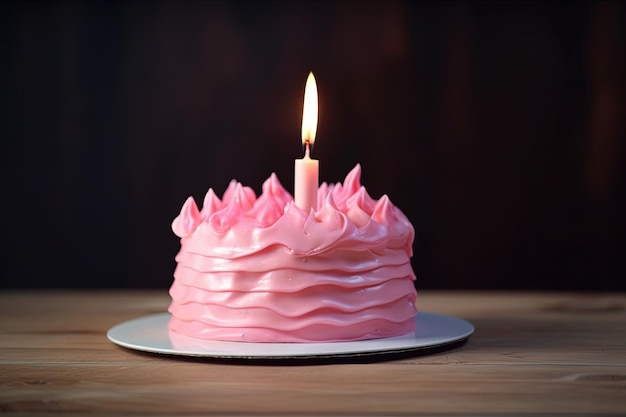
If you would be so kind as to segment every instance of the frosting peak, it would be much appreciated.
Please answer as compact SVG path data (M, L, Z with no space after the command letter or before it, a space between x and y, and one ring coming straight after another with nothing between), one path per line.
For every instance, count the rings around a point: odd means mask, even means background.
M183 206L180 215L173 220L172 227L174 233L180 237L185 237L195 230L201 219L200 213L193 197L188 197Z
M188 198L171 226L175 234L184 239L196 235L201 237L189 243L189 247L201 253L219 251L220 255L240 256L276 245L283 246L294 253L303 255L322 252L344 247L360 247L376 251L385 247L402 248L411 256L415 230L404 214L394 206L385 194L380 200L374 200L360 183L361 167L357 164L347 175L345 181L329 185L324 182L318 189L318 210L307 213L295 206L292 195L283 187L274 173L263 183L261 195L257 198L253 190L233 180L229 184L221 201L210 188L205 197L202 211L199 211L193 198Z

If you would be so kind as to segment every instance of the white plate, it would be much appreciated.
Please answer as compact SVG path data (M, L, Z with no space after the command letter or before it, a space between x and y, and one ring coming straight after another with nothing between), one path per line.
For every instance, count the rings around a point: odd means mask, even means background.
M402 336L379 339L349 342L315 343L260 343L215 341L188 337L168 332L169 313L156 314L132 320L116 325L108 331L107 336L112 342L126 348L147 352L187 356L219 358L250 359L322 358L340 357L408 352L422 349L438 347L466 340L474 331L474 325L464 320L449 316L426 312L419 312L416 317L416 332Z

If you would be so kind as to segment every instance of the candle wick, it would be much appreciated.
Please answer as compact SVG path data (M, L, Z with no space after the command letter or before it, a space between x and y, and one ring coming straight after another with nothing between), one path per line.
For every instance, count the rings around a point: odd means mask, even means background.
M304 147L305 145L305 157L310 157L310 148L311 148L310 144L310 140L308 139L306 139L305 142Z

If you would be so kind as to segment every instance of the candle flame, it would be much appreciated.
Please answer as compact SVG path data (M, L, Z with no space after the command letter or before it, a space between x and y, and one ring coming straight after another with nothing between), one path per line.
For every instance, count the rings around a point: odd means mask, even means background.
M305 88L303 112L302 125L302 141L303 145L309 144L312 148L315 140L318 121L318 99L317 88L315 78L312 72L310 72L307 79Z

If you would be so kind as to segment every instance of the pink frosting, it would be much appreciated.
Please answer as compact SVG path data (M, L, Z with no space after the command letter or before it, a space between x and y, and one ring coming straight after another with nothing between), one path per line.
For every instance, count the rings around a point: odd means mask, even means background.
M172 225L173 232L181 238L181 249L176 258L178 264L170 291L172 301L169 310L172 314L169 326L172 331L197 338L257 342L320 342L358 340L401 335L415 330L415 276L410 265L414 230L405 215L384 196L378 200L371 198L360 182L360 166L356 165L343 182L319 187L317 209L308 213L295 206L293 199L273 173L263 184L262 194L257 198L253 190L233 180L220 200L211 189L207 193L200 211L192 197L188 198Z

